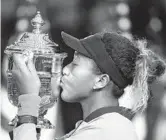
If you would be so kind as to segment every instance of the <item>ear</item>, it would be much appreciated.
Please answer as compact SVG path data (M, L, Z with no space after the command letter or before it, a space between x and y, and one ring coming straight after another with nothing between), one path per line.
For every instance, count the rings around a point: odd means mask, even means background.
M108 84L110 81L109 75L107 74L100 74L102 75L98 75L95 80L96 80L94 85L93 88L94 89L99 89L104 88L107 84L108 86Z

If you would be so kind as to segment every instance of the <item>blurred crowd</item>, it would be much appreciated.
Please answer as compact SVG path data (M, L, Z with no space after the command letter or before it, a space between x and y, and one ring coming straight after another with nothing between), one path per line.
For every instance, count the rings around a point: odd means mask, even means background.
M2 63L1 72L1 108L1 120L3 140L9 140L8 133L11 129L8 125L8 123L15 115L18 109L10 104L7 98L7 79L6 75L7 65L7 57L4 53L6 46L11 44L16 41L23 32L31 32L32 28L30 20L34 17L37 11L40 11L45 21L45 25L43 27L43 32L48 33L52 40L60 45L60 47L68 53L68 57L65 61L64 65L68 63L72 60L73 51L63 44L60 33L64 31L77 37L81 38L97 32L106 31L114 31L119 32L130 39L135 38L147 38L149 45L147 46L158 54L166 61L166 0L88 0L16 0L2 0L1 3L1 65ZM145 112L137 115L133 121L136 127L136 130L139 136L140 140L166 140L166 74L165 74L151 85L151 92L152 96L149 100L149 104ZM81 118L81 112L77 111L80 107L79 105L63 103L62 108L65 115L64 122L69 125L64 126L65 132L69 132L73 128L76 121ZM56 112L52 109L49 113L48 117L54 121L53 117L51 117ZM77 114L74 116L69 118L68 114Z

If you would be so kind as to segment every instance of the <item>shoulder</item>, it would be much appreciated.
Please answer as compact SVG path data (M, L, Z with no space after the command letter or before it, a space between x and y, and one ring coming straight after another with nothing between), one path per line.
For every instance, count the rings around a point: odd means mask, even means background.
M132 139L130 140L137 140L137 136L134 125L133 124L130 120L123 116L118 113L109 113L102 115L98 120L94 121L95 126L101 129L103 133L107 135L107 136L111 136L117 140L121 140L127 138L128 140Z
M111 139L112 140L137 140L137 136L133 125L131 121L126 118L118 113L107 113L87 123L84 123L76 132L71 138L73 138L73 139L70 140L75 140L74 138L76 138L80 140L83 139L93 139L97 140L102 139L107 140Z

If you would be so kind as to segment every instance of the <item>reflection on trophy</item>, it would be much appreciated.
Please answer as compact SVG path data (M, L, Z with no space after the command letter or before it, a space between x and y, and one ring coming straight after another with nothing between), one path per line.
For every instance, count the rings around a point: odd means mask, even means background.
M64 58L67 56L66 53L62 53L59 48L58 45L50 40L48 34L41 33L41 28L44 24L44 22L40 14L40 12L37 12L37 14L31 21L31 23L34 29L33 29L32 33L28 32L24 33L22 36L18 41L11 45L6 48L5 52L8 56L8 61L9 59L8 66L7 74L8 78L8 97L10 101L13 105L18 107L18 98L20 94L19 90L13 77L11 71L14 67L13 62L13 53L18 53L22 54L26 57L24 58L30 57L32 56L31 54L33 53L33 60L35 66L39 77L41 82L41 86L40 90L39 95L41 98L37 128L54 128L54 127L50 122L49 120L43 118L49 108L53 106L56 101L56 97L53 95L51 90L50 83L52 75L55 75L61 73ZM16 126L17 124L17 115L9 124L9 125Z

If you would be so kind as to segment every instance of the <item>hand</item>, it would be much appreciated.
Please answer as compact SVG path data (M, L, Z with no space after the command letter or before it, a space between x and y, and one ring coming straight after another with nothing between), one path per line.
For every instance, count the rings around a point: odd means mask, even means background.
M33 94L37 95L39 94L40 86L41 85L40 80L37 74L37 72L33 63L33 57L27 59L27 61L25 61L25 57L21 54L13 54L14 65L15 67L12 71L13 78L15 78L17 85L20 91L20 94Z
M58 74L53 74L53 77L51 79L51 87L53 94L53 96L57 98L58 96L59 98L60 92L60 81L62 76L61 73L56 73Z

